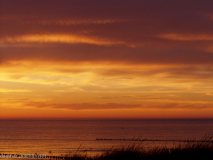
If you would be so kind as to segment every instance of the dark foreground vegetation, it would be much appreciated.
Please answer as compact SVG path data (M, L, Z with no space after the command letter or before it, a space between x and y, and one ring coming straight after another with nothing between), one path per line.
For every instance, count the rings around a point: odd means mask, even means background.
M149 150L143 148L142 143L140 145L132 144L128 146L115 149L111 149L103 153L102 155L94 157L88 157L85 155L77 155L69 156L65 157L65 160L96 160L213 160L213 143L212 139L213 137L204 137L206 138L202 141L196 142L190 142L183 144L185 145L180 145L177 147L172 148L162 147L155 147L151 149L147 149Z

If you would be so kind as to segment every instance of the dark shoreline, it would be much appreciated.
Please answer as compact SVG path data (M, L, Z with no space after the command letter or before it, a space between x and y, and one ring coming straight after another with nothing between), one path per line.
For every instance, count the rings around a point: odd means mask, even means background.
M180 145L177 147L168 148L166 147L162 147L156 146L148 150L143 147L143 143L139 144L129 144L128 146L124 146L117 148L113 148L109 149L101 154L102 155L97 155L92 157L88 156L86 152L83 154L79 152L76 153L71 155L54 156L38 155L31 155L27 157L21 157L21 155L17 154L4 154L5 158L1 156L0 159L6 159L13 160L17 159L26 160L45 160L49 159L54 160L105 160L181 160L198 160L213 159L213 137L207 137L202 140L203 141L198 141L194 142L190 141L186 142L184 145ZM4 155L2 154L0 153L0 155Z

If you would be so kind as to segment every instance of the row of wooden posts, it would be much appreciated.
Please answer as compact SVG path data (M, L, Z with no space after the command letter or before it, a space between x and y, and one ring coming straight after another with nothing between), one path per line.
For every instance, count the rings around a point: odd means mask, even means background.
M19 160L19 158L24 159L36 159L34 160L41 159L57 159L55 160L60 159L67 159L71 160L72 158L73 157L61 156L54 156L38 155L34 154L36 155L29 155L13 154L1 154L0 152L0 158L11 159L11 158L14 159L18 158ZM94 158L89 158L85 157L85 160L94 160Z
M36 155L28 155L14 154L1 154L0 152L0 157L3 158L9 159L7 158L11 159L9 158L27 158L42 159L63 159L66 157L60 156L52 156L40 155L34 154Z

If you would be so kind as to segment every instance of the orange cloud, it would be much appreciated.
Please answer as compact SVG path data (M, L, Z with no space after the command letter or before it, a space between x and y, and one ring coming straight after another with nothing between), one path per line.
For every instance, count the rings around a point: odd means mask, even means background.
M3 39L0 40L1 43L15 43L19 42L32 43L69 43L73 44L78 43L84 43L100 45L114 45L125 44L124 42L118 41L113 41L100 39L89 37L82 36L78 35L74 35L56 34L43 34L41 35L38 34L34 35L25 35L14 37L7 37Z
M208 41L212 41L213 39L213 35L205 35L201 34L195 35L197 34L192 35L188 34L190 35L185 34L169 33L168 34L164 34L157 36L160 38L171 40L184 41L204 41L202 40Z
M75 25L83 25L98 24L111 24L116 23L127 22L131 20L119 19L121 20L117 19L118 20L112 19L108 19L102 20L104 19L90 20L92 19L83 20L73 19L75 20L69 19L61 19L57 20L46 20L35 22L33 23L36 23L46 25L60 25L64 26ZM31 23L30 21L27 23Z
M108 110L103 109L103 110L70 110L65 110L67 111L47 108L46 109L30 108L25 109L21 108L1 108L0 117L0 119L36 119L43 118L41 119L50 118L58 118L62 119L67 118L71 119L74 118L196 118L213 118L212 116L213 114L213 110L211 109L194 110L194 109L161 109L124 109L121 111L120 109Z
M53 0L50 5L43 1L19 1L19 7L12 1L2 1L1 6L0 28L1 32L0 43L1 50L0 55L0 93L1 117L48 118L90 118L95 117L120 118L195 117L212 117L213 93L213 80L212 15L212 1L204 2L190 0L187 6L181 1L168 1L164 3L154 3L150 1L125 1L119 0L119 2L105 1L97 1L97 3L90 3L85 1L85 6L79 1L66 1L62 3Z
M27 90L20 90L12 89L8 89L0 88L0 92L30 92Z

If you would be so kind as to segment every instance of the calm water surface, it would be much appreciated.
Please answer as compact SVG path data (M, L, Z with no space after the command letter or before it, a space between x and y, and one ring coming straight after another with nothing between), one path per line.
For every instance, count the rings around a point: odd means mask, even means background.
M142 119L138 120L0 120L0 153L30 154L32 155L36 153L38 154L55 155L74 153L77 151L83 153L84 151L91 155L102 153L103 150L111 148L112 146L116 147L133 143L128 141L97 141L96 138L106 138L110 139L131 138L170 140L184 140L193 139L200 140L208 133L213 133L213 119ZM143 142L145 147L151 147L154 145L164 145L170 146L177 145L177 143L155 142Z

